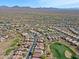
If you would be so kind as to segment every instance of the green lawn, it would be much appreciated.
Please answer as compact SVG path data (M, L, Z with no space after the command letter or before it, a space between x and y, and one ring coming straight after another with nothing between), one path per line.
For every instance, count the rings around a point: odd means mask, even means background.
M79 59L75 52L71 51L73 50L63 44L56 42L54 44L53 42L50 46L51 51L53 54L55 58L56 56L56 59ZM65 54L65 51L69 51L70 54L71 52L71 58L67 58Z
M17 48L17 45L20 41L20 37L18 37L14 38L14 39L11 43L10 47L5 50L5 55L9 55L11 52L12 51Z

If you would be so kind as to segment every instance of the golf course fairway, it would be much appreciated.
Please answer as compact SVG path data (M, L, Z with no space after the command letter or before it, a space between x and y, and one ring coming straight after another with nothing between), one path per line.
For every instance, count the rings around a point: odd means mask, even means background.
M56 59L79 59L79 58L76 54L76 53L71 50L73 49L71 49L67 46L63 44L56 42L55 43L51 43L50 46L51 51L52 53L55 58Z

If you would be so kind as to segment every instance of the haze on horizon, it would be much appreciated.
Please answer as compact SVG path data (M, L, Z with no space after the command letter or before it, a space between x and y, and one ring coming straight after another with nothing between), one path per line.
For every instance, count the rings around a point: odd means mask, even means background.
M23 6L36 7L48 7L61 8L79 8L79 0L0 0L0 6L11 6L9 7L17 5L19 6Z

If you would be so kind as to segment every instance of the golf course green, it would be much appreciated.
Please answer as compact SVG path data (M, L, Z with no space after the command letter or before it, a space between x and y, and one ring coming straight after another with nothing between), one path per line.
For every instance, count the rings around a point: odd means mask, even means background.
M50 46L51 52L52 52L54 57L56 58L54 59L79 59L79 57L75 54L77 53L73 52L74 51L67 46L58 42L54 42L56 43L51 43Z

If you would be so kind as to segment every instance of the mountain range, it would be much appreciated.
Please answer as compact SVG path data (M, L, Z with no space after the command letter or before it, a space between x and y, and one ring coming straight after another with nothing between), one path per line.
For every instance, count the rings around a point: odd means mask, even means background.
M18 11L22 12L23 11L28 12L26 11L34 12L32 11L37 12L43 12L56 13L54 12L59 13L79 13L79 8L62 8L64 9L60 8L52 8L54 7L46 8L47 7L40 8L42 7L38 8L26 7L15 6L11 7L5 6L0 6L0 12L9 12L13 11L20 12Z

